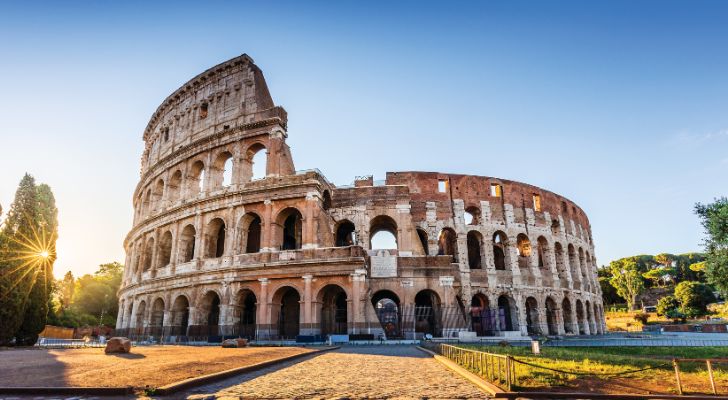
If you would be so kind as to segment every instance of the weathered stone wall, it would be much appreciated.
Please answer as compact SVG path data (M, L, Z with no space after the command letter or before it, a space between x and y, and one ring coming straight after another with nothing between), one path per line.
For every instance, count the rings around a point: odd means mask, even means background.
M604 332L605 327L590 225L584 212L569 200L538 187L497 178L424 172L388 172L385 183L377 186L371 178L357 179L352 187L335 187L317 170L296 172L287 140L287 112L273 104L261 71L245 54L217 66L196 77L166 99L153 116L144 134L146 145L140 181L133 196L135 211L134 224L124 243L127 254L117 329L130 329L139 334L184 336L241 335L269 338L340 332L409 336L426 333L447 336L466 329L494 336L506 331L549 334ZM371 237L384 230L395 236L397 249L383 251L372 248ZM265 154L265 176L253 177L253 162L257 154Z

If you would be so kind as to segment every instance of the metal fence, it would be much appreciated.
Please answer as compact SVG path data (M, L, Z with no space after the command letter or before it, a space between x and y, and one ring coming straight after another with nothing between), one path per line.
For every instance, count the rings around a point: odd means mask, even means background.
M504 390L510 391L517 381L515 366L511 356L485 352L457 347L445 344L439 344L439 353L445 357L455 362L464 368L480 377Z

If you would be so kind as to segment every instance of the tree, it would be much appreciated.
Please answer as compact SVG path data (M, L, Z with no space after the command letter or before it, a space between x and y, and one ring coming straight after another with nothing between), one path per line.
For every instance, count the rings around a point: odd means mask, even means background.
M23 321L28 298L38 273L35 260L28 252L28 242L33 240L36 236L35 223L38 219L37 192L34 178L26 173L20 183L3 225L0 231L0 345L9 344Z
M675 310L679 308L679 304L677 300L674 296L666 296L658 300L656 307L657 311L657 315L662 316L669 316L670 312Z
M636 261L633 259L630 258L626 259L621 259L610 263L610 270L612 275L610 279L610 283L616 290L618 295L626 300L629 309L633 309L636 300L636 296L644 290L644 283Z
M53 264L55 260L55 246L58 222L54 196L48 185L42 184L36 187L37 194L36 211L36 220L32 221L36 227L36 237L33 241L34 251L39 260L34 267L34 277L25 308L23 322L15 333L16 343L24 345L33 345L37 340L39 333L44 329L49 311L49 304L53 288Z
M654 286L663 287L667 285L667 282L673 281L675 269L670 267L659 266L661 267L654 268L642 274L643 277L652 281Z
M123 272L123 265L117 262L113 262L100 265L99 270L92 275L87 274L76 280L75 288L75 299L73 303L73 308L80 313L89 315L99 319L102 313L108 317L115 318L118 312L118 304L117 293L121 284L121 280ZM104 319L110 323L114 323L114 320Z
M688 281L683 281L675 287L674 296L680 304L681 312L689 317L694 317L707 314L707 305L715 300L713 293L708 286L700 282Z
M616 290L609 282L611 275L610 269L604 266L598 269L598 280L602 293L604 304L609 305L620 303L624 300L617 294Z
M728 198L723 197L710 204L705 204L698 203L695 207L695 213L701 218L701 222L708 236L705 242L706 254L706 262L705 273L709 283L713 284L723 295L728 295Z
M59 300L61 311L69 308L73 302L75 291L75 279L72 272L68 271L64 276L62 280L58 282L59 292Z

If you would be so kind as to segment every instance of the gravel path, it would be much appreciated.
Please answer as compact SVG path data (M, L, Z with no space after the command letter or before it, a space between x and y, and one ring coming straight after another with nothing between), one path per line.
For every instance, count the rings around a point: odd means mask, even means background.
M485 394L472 384L458 376L413 346L393 346L365 347L347 346L335 351L301 359L252 373L243 375L188 391L182 397L192 400L223 398L289 399L332 398L409 398L447 399L484 398Z

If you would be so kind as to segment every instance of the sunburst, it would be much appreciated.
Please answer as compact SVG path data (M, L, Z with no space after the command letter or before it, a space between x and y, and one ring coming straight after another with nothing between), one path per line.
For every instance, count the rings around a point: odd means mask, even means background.
M32 237L30 237L18 231L11 235L6 235L5 239L15 245L11 246L12 250L0 250L0 262L15 264L15 262L20 261L17 265L3 272L4 275L13 277L12 283L4 289L6 289L0 296L5 297L30 275L31 284L26 286L27 290L30 290L41 272L46 276L52 272L52 266L56 258L55 245L56 237L55 233L48 233L44 227L37 230L34 223L27 223L31 228ZM26 217L26 221L31 220Z

